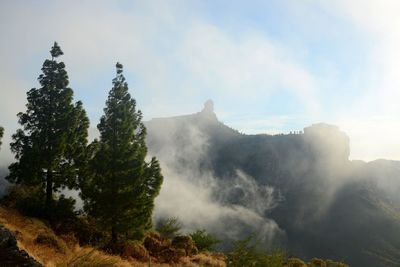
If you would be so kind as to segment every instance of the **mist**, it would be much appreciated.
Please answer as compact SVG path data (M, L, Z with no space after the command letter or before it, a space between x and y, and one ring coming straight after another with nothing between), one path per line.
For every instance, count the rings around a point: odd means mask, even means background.
M224 241L222 248L228 247L233 241L254 234L262 241L262 248L284 248L289 252L307 259L315 256L323 258L346 258L348 263L355 266L384 266L378 256L373 256L374 247L378 245L384 249L389 246L396 246L396 237L384 225L393 225L396 229L400 225L397 217L393 217L400 200L396 193L400 187L400 162L383 160L368 162L350 159L351 138L337 126L324 123L318 123L304 128L304 131L273 135L261 134L247 135L230 128L219 121L211 103L207 102L203 111L194 114L156 119L146 122L148 133L147 141L150 154L159 159L164 177L164 183L160 194L156 201L154 221L175 216L183 223L183 232L187 233L197 229L204 229L216 235ZM377 235L368 235L374 230ZM324 245L320 245L320 240L324 240Z
M273 239L284 236L284 231L271 219L263 216L274 207L280 199L272 187L266 186L262 187L258 186L254 178L238 169L223 182L213 171L209 157L210 153L210 143L207 135L194 125L187 123L182 130L180 121L176 122L172 119L167 123L158 124L153 121L147 123L149 135L148 140L150 154L157 157L161 164L164 181L160 194L156 201L154 216L155 221L176 216L183 225L182 231L188 233L198 229L203 229L216 235L227 244L229 240L236 240L255 233L260 237L260 241L268 247ZM234 201L233 196L239 201ZM224 135L219 138L226 138ZM178 133L181 130L185 132Z

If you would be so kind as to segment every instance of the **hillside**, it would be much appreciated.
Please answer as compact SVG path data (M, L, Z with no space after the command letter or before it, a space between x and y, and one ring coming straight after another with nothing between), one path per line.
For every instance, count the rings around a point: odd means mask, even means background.
M305 128L303 133L283 135L249 135L241 134L218 121L212 103L208 102L202 111L191 115L154 119L146 123L148 134L147 141L150 153L160 159L165 177L165 184L156 206L156 218L171 215L182 218L187 227L202 227L226 240L255 233L266 247L284 247L292 254L308 259L314 256L342 260L353 266L377 267L382 266L399 266L400 259L400 198L397 193L400 188L400 162L383 160L367 162L349 160L349 138L335 126L324 124L316 124ZM174 188L181 188L188 193L177 195ZM174 203L174 207L163 204L167 198ZM224 242L221 248L226 250L230 242Z
M16 238L18 247L43 266L56 266L60 267L67 266L74 266L78 267L87 266L100 266L127 267L131 266L136 267L149 266L149 260L140 260L130 257L124 259L115 255L110 255L96 248L87 246L81 247L73 233L65 234L58 234L48 226L45 222L38 219L23 216L15 210L0 206L0 226L4 227L10 231ZM204 253L200 253L189 257L183 256L176 262L171 264L165 263L157 263L161 259L151 258L151 266L157 267L178 266L196 267L197 266L225 266L224 260L219 257ZM21 262L18 257L11 257L6 248L0 246L0 266L34 266Z
M314 257L308 264L297 258L288 258L283 254L279 252L269 255L257 252L250 246L245 245L247 241L239 241L239 246L228 254L203 252L188 256L181 255L172 262L160 262L167 254L149 258L145 260L140 252L133 257L111 255L97 248L86 246L82 248L73 233L63 234L57 233L47 225L45 221L24 216L15 210L4 206L0 206L0 266L8 267L21 266L37 267L46 266L51 267L55 266L62 267L66 266L87 267L139 267L143 266L166 267L170 266L193 267L199 266L210 267L221 267L226 266L239 267L248 266L250 261L257 266L268 267L347 267L348 265L330 260L322 260ZM154 231L149 236L157 237ZM167 242L167 246L172 245Z

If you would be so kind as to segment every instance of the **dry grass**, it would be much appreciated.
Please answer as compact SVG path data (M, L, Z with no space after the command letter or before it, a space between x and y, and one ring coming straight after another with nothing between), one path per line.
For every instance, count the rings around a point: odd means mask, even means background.
M193 256L189 258L183 259L182 261L186 260L188 261L187 265L183 265L189 267L194 266L215 267L225 267L226 265L225 260L225 256L222 254L212 254L202 253Z
M59 237L43 222L37 219L25 217L21 216L17 211L0 206L0 223L13 232L17 239L19 247L25 251L43 265L51 267L56 266L114 266L118 267L133 266L129 262L116 256L111 256L92 248L81 248L70 236ZM48 237L52 242L37 243L37 237L42 235Z
M34 218L30 218L22 216L15 210L0 206L0 225L4 226L14 233L18 242L18 246L42 264L49 267L98 267L148 267L150 263L144 262L140 262L133 259L125 260L118 256L110 255L91 247L80 247L75 238L71 235L57 236L44 222ZM180 262L172 265L157 263L156 259L152 259L151 267L157 267L179 266L188 267L204 266L211 267L226 267L224 257L218 254L214 255L208 254L198 254L191 257L183 257ZM37 238L41 235L47 237L48 242L37 242Z

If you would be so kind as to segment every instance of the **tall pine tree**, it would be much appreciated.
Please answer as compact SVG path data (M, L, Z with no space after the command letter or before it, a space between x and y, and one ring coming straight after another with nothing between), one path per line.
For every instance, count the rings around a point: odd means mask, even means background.
M82 187L82 196L85 202L85 208L89 215L93 216L105 230L111 234L111 243L115 245L120 238L134 239L141 238L146 230L150 229L152 225L151 217L154 206L154 199L158 194L163 180L158 161L153 157L149 163L145 161L147 150L145 142L146 130L142 122L142 113L136 110L136 102L128 92L128 86L123 75L123 66L117 62L116 68L117 74L113 81L113 85L107 100L103 115L97 127L100 133L100 141L94 141L91 146L94 153L91 164L92 175Z
M42 186L46 195L44 204L50 218L53 200L53 193L64 187L71 188L77 186L77 178L83 162L87 141L89 122L81 102L73 103L73 90L68 87L69 82L64 63L56 61L63 53L56 42L50 51L51 57L43 62L42 73L39 77L40 88L32 88L27 94L27 111L18 113L19 121L22 127L12 137L11 149L18 161L10 165L10 174L6 179L13 183L29 185Z

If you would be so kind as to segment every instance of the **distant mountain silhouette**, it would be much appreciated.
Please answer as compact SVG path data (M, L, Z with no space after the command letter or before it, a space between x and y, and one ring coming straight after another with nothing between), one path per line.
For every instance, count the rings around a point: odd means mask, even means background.
M350 149L348 136L336 126L320 123L304 128L304 133L273 135L260 134L256 135L242 134L220 122L213 110L213 103L209 100L201 112L190 115L154 119L146 123L148 134L147 140L150 153L158 157L163 165L178 171L196 169L211 171L219 186L212 192L214 201L227 205L240 206L248 208L265 218L274 221L282 231L271 239L274 245L286 247L290 254L305 258L317 257L341 260L353 266L375 267L384 266L399 266L400 262L400 162L384 160L368 162L349 160ZM231 177L236 177L238 172L253 178L259 190L249 192L247 184L233 183ZM242 233L250 233L253 229L243 229ZM264 188L273 188L269 193Z

